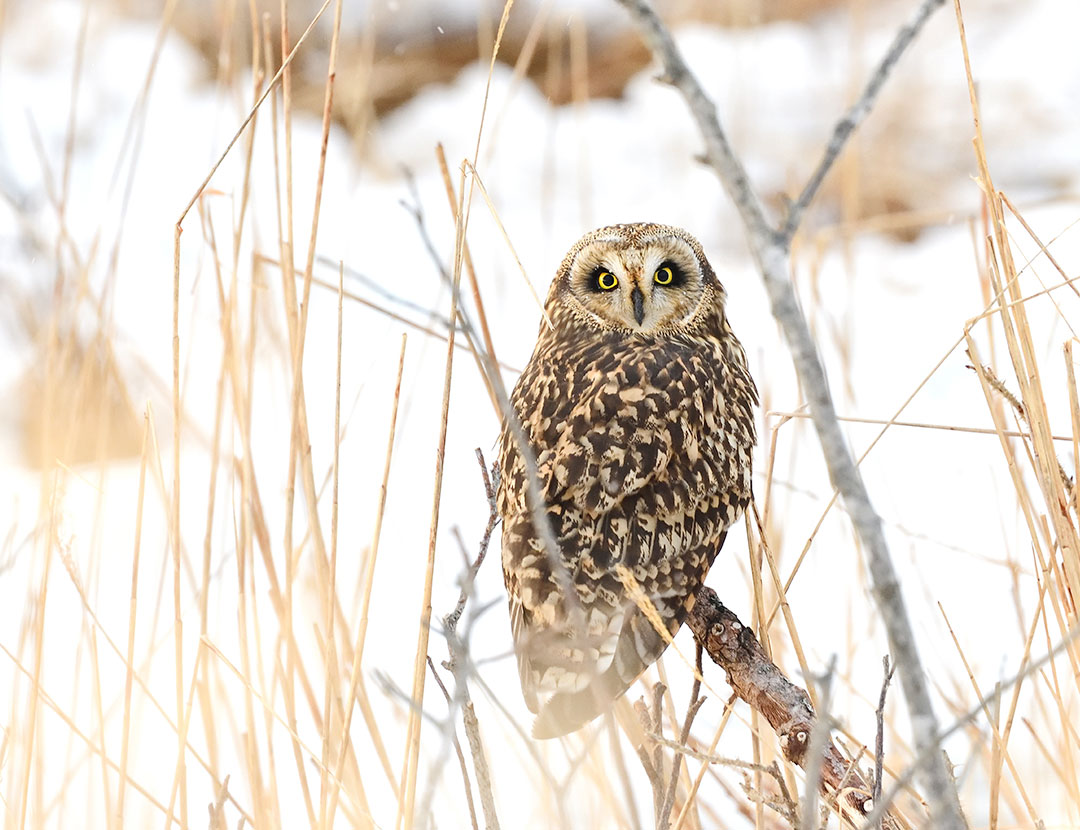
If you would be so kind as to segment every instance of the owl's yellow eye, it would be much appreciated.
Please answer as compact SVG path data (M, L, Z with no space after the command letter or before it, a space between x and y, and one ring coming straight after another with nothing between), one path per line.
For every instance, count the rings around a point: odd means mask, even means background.
M608 292L617 286L618 282L617 278L612 273L605 271L601 271L596 278L598 287Z
M672 268L667 266L663 266L654 273L654 281L660 285L669 285L673 282L674 276Z

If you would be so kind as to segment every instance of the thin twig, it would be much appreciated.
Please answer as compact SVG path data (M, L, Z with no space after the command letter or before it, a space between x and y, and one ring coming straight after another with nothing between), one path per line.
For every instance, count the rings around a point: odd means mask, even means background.
M663 683L656 683L652 689L652 703L651 716L653 727L653 732L663 738L663 723L662 706L663 696L667 689ZM662 775L664 769L662 749L658 746L653 748L653 758L654 766L658 773ZM663 803L658 801L657 810Z
M759 764L750 764L745 773L754 772L756 777L764 774L769 775L777 785L781 795L780 800L770 796L762 789L756 789L751 785L749 775L744 776L743 790L751 801L773 810L787 822L793 830L802 830L797 802L791 797L778 764L775 760L767 766Z
M796 806L776 761L766 765L746 761L742 759L719 756L709 752L702 752L653 735L651 737L661 745L670 748L704 763L722 765L748 772L760 773L771 777L776 783L781 795L780 802L767 798L761 793L756 793L748 786L744 787L751 800L758 801L776 811L796 830L800 830L799 816Z
M797 199L792 203L780 233L780 239L788 246L800 225L804 214L816 195L820 186L842 151L850 137L870 112L882 87L900 58L934 12L944 4L946 0L923 0L912 19L898 31L892 43L871 76L859 98L836 124L822 157L810 178Z
M416 182L410 169L404 168L404 175L413 200L412 204L403 201L399 202L413 217L422 241L444 283L451 291L455 291L453 277L442 262L427 228ZM473 354L480 375L488 389L496 416L500 414L498 401L483 363L472 326L467 324L462 303L462 298L458 296L457 317L461 322L460 330L466 339L469 351ZM460 282L461 269L455 271ZM493 354L490 350L486 353L494 360Z
M479 724L467 685L467 669L469 663L464 639L457 634L457 623L465 604L459 601L459 605L452 614L444 618L448 648L450 652L449 667L454 675L461 707L464 726L473 760L487 830L498 830L499 824L493 796L490 773L479 730ZM465 596L470 592L478 570L486 555L492 531L497 520L497 513L493 508L477 558L470 569L467 582L462 591ZM476 453L483 469L484 464L482 455L478 449ZM485 485L490 486L485 468Z
M452 719L447 726L460 765L471 823L473 830L478 830L478 826L475 809L467 767L462 749ZM452 712L453 706L452 700L429 655L427 661L430 670L434 679L446 701L448 710Z
M479 732L479 724L472 701L466 686L462 680L461 686L463 691L462 716L466 734L474 760L478 787L487 830L499 830L500 826L495 808L490 773Z
M494 476L489 475L485 460L481 449L476 447L475 452L480 467L489 508L488 522L481 539L478 555L470 567L464 581L454 611L445 617L443 622L447 632L454 633L472 590L472 586L487 553L493 531L499 520L496 502L498 468L494 468Z
M700 689L700 681L695 678L694 687L691 697L691 702L688 708L679 740L680 748L675 750L672 765L672 769L662 809L658 826L666 828L674 805L682 762L683 750L687 743L693 721L706 699L698 696ZM701 649L699 644L698 657L699 677Z
M875 804L880 801L882 789L882 780L884 761L884 713L888 688L896 666L891 666L888 655L884 655L883 662L884 676L876 712L877 729L875 744L875 760L873 790L873 799Z
M401 296L386 288L382 282L367 275L345 264L344 269L345 276L355 281L379 296L403 308L423 314L448 328L450 324L448 319L444 317L435 309L426 307ZM337 268L341 265L340 261L324 255L318 255L315 261L321 265ZM313 279L313 284L334 288L327 282ZM268 257L267 261L274 262Z
M497 474L489 476L482 450L477 449L476 454L484 482L485 491L489 504L489 515L478 554L467 570L455 609L442 620L450 658L442 664L452 673L455 680L455 695L451 703L447 727L456 742L453 723L459 706L461 710L464 728L470 746L485 823L486 830L498 830L499 824L493 796L490 773L479 729L479 724L468 688L468 679L472 666L468 651L468 636L458 634L458 625L474 586L476 575L486 556L493 531L499 518L495 502L495 494L497 487ZM429 792L420 816L426 815L435 781L434 777L429 783Z
M658 724L654 722L649 709L642 698L634 702L633 707L645 735L648 740L648 745L643 743L635 748L651 787L653 797L655 826L660 829L660 813L663 788L662 769L658 769L657 761L659 749L666 741L659 732ZM656 753L650 755L649 748L656 748Z
M566 603L572 630L585 630L585 614L578 592L575 588L546 514L545 502L540 491L540 481L535 454L526 437L521 421L513 407L493 356L478 346L479 338L466 308L460 301L460 279L463 262L463 235L456 246L455 279L449 286L456 299L455 319L461 324L454 329L463 333L491 396L494 407L512 436L515 448L524 462L527 493L526 503L530 511L534 528L555 580ZM417 205L402 204L414 216L422 239L437 269L445 273L442 263L426 229L423 213ZM466 161L463 168L471 172L471 180L486 194L473 166Z

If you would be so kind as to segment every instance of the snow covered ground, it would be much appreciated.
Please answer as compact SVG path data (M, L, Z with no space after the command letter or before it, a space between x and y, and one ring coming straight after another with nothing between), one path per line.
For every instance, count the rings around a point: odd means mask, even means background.
M136 662L154 697L175 720L173 582L167 511L172 482L171 407L174 226L251 106L250 77L225 90L210 82L201 57L177 37L166 35L143 112L138 109L158 30L91 4L77 89L72 85L83 6L51 0L11 7L0 51L0 283L11 301L0 332L0 537L0 644L34 672L33 626L44 612L42 688L85 735L119 763L124 683L127 635L140 460L39 471L23 465L19 381L42 353L45 327L27 336L16 311L24 302L48 319L58 272L85 279L89 298L67 317L86 339L97 330L96 300L137 413L150 403L155 434L142 523ZM817 206L795 253L794 280L825 357L840 414L888 420L930 374L900 419L940 425L991 427L982 391L960 343L965 323L983 312L981 223L970 107L952 7L940 11L902 63ZM211 226L225 291L236 277L239 331L247 336L247 297L254 278L257 301L251 452L278 574L283 577L291 376L280 278L270 101L257 118L243 233L232 251L245 175L244 142L234 148L184 221L180 247L180 345L185 425L180 457L184 692L197 656L213 663L220 743L209 747L197 704L191 740L249 810L253 787L245 756L244 683L224 662L239 667L237 552L242 515L239 470L219 466L213 527L206 533L212 440L223 345ZM643 219L684 226L700 238L729 294L730 315L763 393L757 489L763 499L773 411L794 412L802 398L734 211L710 171L692 161L702 145L680 97L642 72L619 99L557 109L501 65L494 71L477 167L517 255L541 296L564 251L588 228ZM887 531L943 722L976 701L939 609L947 614L983 692L1016 672L1039 594L1027 528L996 436L893 426L862 467ZM401 333L409 332L393 466L372 595L363 675L396 778L400 773L408 710L392 689L411 689L428 540L445 357L443 342L356 302L344 304L337 586L351 640L358 620L360 572L372 539ZM333 284L339 260L368 279L346 278L346 290L438 329L450 298L416 228L404 166L414 177L427 228L444 264L451 261L455 234L433 148L441 141L452 168L473 155L489 71L476 63L448 86L429 89L373 126L363 155L339 127L330 130L314 275ZM771 205L799 191L838 116L913 4L892 2L866 12L734 31L697 26L679 30L679 42L719 109L756 186ZM1070 277L1079 267L1080 53L1075 48L1080 6L1067 0L985 1L964 4L991 172ZM859 741L870 742L885 636L869 597L862 559L842 509L831 509L788 596L812 671L837 658L834 710ZM473 556L488 514L473 448L492 458L498 422L471 355L455 356L432 605L436 620L453 608L465 562L454 532ZM110 826L100 762L55 712L39 708L35 756L42 764L30 784L31 826ZM467 234L498 357L509 368L528 360L540 316L505 240L477 192ZM832 495L810 424L795 419L777 429L769 540L786 576ZM544 827L558 822L530 749L478 683L472 690L490 754L503 826ZM313 286L303 371L316 487L330 474L333 452L336 292ZM470 608L486 609L471 631L471 652L499 703L527 727L513 660L496 549L480 573ZM1062 348L1080 317L1079 295L1067 288L1028 303L1056 434L1071 435ZM131 777L165 806L170 804L177 736L137 686L133 695ZM31 687L9 655L0 655L0 708L9 740L0 756L0 787L6 805L21 805ZM306 258L322 129L317 116L292 114L295 262ZM1080 821L1080 807L1019 726L1009 749L1047 826ZM318 629L324 625L300 494L294 540L303 541L293 624L322 706ZM930 217L908 238L860 225L840 233L846 187L896 192L906 208ZM457 768L428 720L421 754L420 801L438 775L433 811L438 827L468 826ZM272 735L282 827L307 820L287 730L257 706L254 723L264 776ZM358 712L352 733L375 826L393 827L398 803ZM746 539L734 531L709 580L744 621L752 611ZM987 823L988 773L978 760L989 729L950 741L970 816ZM286 716L279 685L269 681L277 629L258 557L251 606L262 616L262 665L249 681L278 716ZM567 791L575 826L623 826L586 765ZM215 794L208 776L188 757L188 810L195 826ZM1012 386L1001 336L974 328L984 359ZM1036 257L1023 275L1025 296L1062 280L1046 257ZM749 759L749 710L742 708L720 751ZM909 732L897 689L889 756L903 769ZM584 741L538 748L561 781ZM140 825L164 820L159 806L129 790L126 817ZM205 536L213 574L201 650L199 597ZM736 804L706 778L701 798L737 824ZM303 697L296 729L315 757L322 741ZM795 677L799 669L781 620L772 628L779 662ZM685 704L689 676L674 653L665 658L679 708ZM1020 697L1020 715L1046 725L1045 691ZM245 452L228 403L221 455ZM860 454L881 426L851 423L847 432ZM1027 822L1010 783L1002 821ZM722 710L714 699L697 722L706 741ZM643 819L649 816L647 785L629 754ZM424 708L439 720L447 709L429 681ZM1016 251L1034 257L1038 246L1015 224ZM327 487L319 513L328 540L332 501ZM720 672L710 672L711 698L728 694ZM1075 469L1071 442L1057 444L1065 470ZM438 663L446 647L436 629L429 650ZM50 521L60 542L45 556ZM686 631L676 641L683 654L694 653ZM302 762L317 791L319 769Z

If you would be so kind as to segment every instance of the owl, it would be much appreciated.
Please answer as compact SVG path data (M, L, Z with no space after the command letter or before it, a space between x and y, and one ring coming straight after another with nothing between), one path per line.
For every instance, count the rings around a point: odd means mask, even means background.
M567 253L550 287L536 347L510 398L536 469L535 492L557 550L546 547L534 521L526 461L511 424L503 423L499 445L501 475L496 504L502 519L502 563L509 600L511 625L524 699L536 718L532 733L539 738L559 737L580 728L608 708L662 652L684 621L729 528L750 501L757 393L742 347L728 324L724 291L697 240L679 228L642 222L604 227L585 235Z

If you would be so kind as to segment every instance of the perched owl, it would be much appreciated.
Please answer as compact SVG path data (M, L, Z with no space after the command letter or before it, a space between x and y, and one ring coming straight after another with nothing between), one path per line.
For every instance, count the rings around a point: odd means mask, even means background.
M502 560L522 690L529 709L538 715L532 734L552 738L576 730L607 709L661 653L685 619L729 528L750 501L757 393L742 347L727 322L724 291L697 241L680 228L645 223L609 226L587 234L568 251L551 285L536 347L510 398L537 466L537 489L558 550L547 553L534 524L524 458L508 423L501 431L498 509L503 521ZM649 603L667 630L667 639L647 617Z

